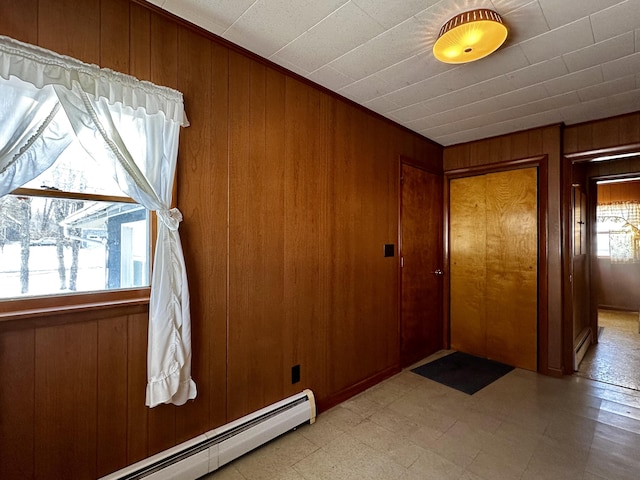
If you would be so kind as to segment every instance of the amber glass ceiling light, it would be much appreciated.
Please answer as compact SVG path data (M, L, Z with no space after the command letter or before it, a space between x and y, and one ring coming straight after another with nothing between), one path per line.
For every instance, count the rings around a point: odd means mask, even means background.
M455 64L465 63L477 60L489 55L499 48L506 39L508 31L499 14L491 10L485 9L478 9L459 14L444 24L434 45L433 50L434 56L439 60L446 63Z

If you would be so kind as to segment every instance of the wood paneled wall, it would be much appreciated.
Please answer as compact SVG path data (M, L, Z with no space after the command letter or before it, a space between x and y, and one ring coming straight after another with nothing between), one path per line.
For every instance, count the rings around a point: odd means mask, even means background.
M36 324L3 323L0 334L0 479L96 478L308 387L314 390L321 408L329 406L398 370L397 258L383 258L383 245L398 239L398 165L400 154L436 170L441 168L442 148L282 70L164 14L152 6L133 0L4 0L0 5L0 33L182 91L191 127L182 130L177 177L178 205L184 216L181 233L190 284L193 340L193 375L198 387L198 399L181 407L145 408L147 314L136 310L116 310L81 318L40 318ZM301 382L291 386L291 366L301 365Z
M573 154L611 148L616 148L640 143L640 112L618 116L607 119L579 124L571 126L565 128L563 134L563 146L564 154Z
M603 204L619 202L636 201L640 201L640 181L628 181L630 182L603 184L597 185L597 198L598 204Z
M562 278L561 255L562 244L561 217L561 164L562 152L561 147L562 133L560 125L535 129L473 142L448 147L444 149L443 163L445 172L485 167L489 169L496 164L545 155L547 159L547 176L538 180L547 183L547 236L546 240L547 256L547 292L540 292L540 308L546 308L548 332L539 332L539 372L561 375L568 359L563 359L563 345L567 334L562 315Z

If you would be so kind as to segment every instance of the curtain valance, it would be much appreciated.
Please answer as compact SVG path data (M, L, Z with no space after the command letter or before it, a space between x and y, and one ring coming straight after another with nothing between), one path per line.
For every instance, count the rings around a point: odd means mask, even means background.
M157 212L157 237L151 284L149 315L147 406L155 406L161 403L182 404L196 396L196 386L191 377L191 334L188 285L185 264L178 229L182 214L171 206L172 187L176 167L180 126L187 126L181 93L177 91L92 65L5 37L0 36L0 197L32 180L52 165L72 143L78 143L104 175L112 176L123 192L148 209Z
M14 76L41 89L48 85L59 85L71 90L74 84L85 92L96 98L105 98L110 104L119 103L134 109L143 108L150 116L161 111L166 118L186 127L188 122L184 113L182 94L175 90L148 82L139 80L134 77L108 69L85 63L71 57L60 55L33 45L23 43L5 36L0 36L0 75L5 79Z

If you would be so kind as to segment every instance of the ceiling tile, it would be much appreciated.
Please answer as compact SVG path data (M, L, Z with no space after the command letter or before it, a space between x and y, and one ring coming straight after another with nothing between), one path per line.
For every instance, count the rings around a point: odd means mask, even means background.
M583 88L578 90L578 94L582 102L586 102L600 98L614 95L636 89L636 74L631 75L595 85Z
M431 48L425 46L424 35L421 24L415 18L411 18L375 37L332 62L331 66L351 77L358 80L416 55Z
M398 105L392 102L384 97L380 97L363 103L364 106L374 111L384 115L388 113L397 109Z
M384 96L390 92L388 84L382 79L374 75L372 75L361 80L355 82L339 90L338 93L346 96L362 103L370 100Z
M636 0L627 0L616 5L593 14L591 17L591 22L596 43L612 37L618 36L627 31L637 28L640 23L640 3Z
M602 68L598 65L593 67L566 75L544 82L545 87L551 96L557 95L594 85L604 81L604 77L602 72Z
M515 44L540 35L550 30L541 8L537 1L532 1L523 6L503 15L503 20L509 31L507 41L507 45Z
M590 15L605 8L621 3L624 0L582 0L578 2L571 2L555 0L538 0L549 25L551 29L570 23L579 19Z
M548 97L548 94L543 85L537 84L499 95L484 101L485 102L490 102L495 108L504 109L512 108L519 105L531 103Z
M349 0L327 0L316 2L310 2L306 0L258 0L223 34L225 38L267 58L279 50L332 13Z
M574 50L586 47L594 43L590 25L589 18L584 18L575 22L548 32L532 39L523 42L521 46L530 63L538 63L545 60L568 53Z
M603 64L602 67L605 81L637 73L640 69L640 53L634 53L634 54Z
M459 69L453 69L420 82L398 90L388 95L389 99L402 106L412 105L456 90L456 89L465 87L472 83L469 79L459 73Z
M282 59L307 71L312 72L318 69L378 35L383 31L383 27L372 19L352 2L348 2L330 15L276 53L270 58L279 63ZM311 56L309 52L314 52Z
M154 2L163 8L207 30L220 35L230 27L256 0L221 0L216 2L215 7L210 1L204 0L191 0L187 2L182 0L167 0L163 2Z
M517 89L543 82L551 79L565 75L568 73L567 67L561 57L557 57L548 61L544 61L506 74L506 77L512 86L512 89Z
M577 71L632 54L635 50L633 32L627 32L627 33L608 39L578 50L563 55L564 61L571 72Z
M473 62L458 66L460 73L470 80L470 84L486 80L500 76L512 71L528 66L529 62L518 44L507 48L502 48L493 54L479 61Z
M392 1L370 0L351 0L356 4L364 11L379 23L387 28L391 28L399 24L420 12L424 11L440 0L414 0Z
M435 98L423 102L424 106L435 112L443 112L460 108L468 109L470 105L482 103L484 101L514 90L505 76L499 76L499 77L475 84Z
M306 76L311 80L332 90L336 91L354 82L351 78L328 65L327 65Z
M399 89L419 82L450 70L451 66L443 63L436 60L431 51L423 52L377 72L376 74L387 82L393 89Z
M429 110L425 105L424 102L419 103L400 108L397 108L389 112L397 119L403 123L418 120L437 112L433 110Z

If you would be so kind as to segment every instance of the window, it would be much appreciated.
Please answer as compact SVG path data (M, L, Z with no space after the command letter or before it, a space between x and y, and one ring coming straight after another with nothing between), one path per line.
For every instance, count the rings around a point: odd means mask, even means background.
M3 201L2 227L5 248L9 250L9 242L20 242L19 251L2 259L16 260L19 254L20 295L32 294L37 268L49 275L40 288L67 290L117 286L118 290L84 295L49 295L36 300L31 297L0 302L0 317L39 315L43 309L86 308L76 302L81 297L98 306L111 305L113 292L119 296L118 301L139 301L135 296L140 289L121 290L126 286L150 283L147 367L147 405L152 407L162 403L181 405L196 396L197 390L191 375L191 334L188 284L184 258L178 230L183 215L171 205L180 126L188 126L181 92L92 65L5 37L0 35L0 194ZM155 212L156 245L151 282L149 278L147 210ZM89 178L94 164L101 173L96 177ZM96 190L105 185L107 192Z
M610 204L598 204L597 209L597 222L596 229L597 253L598 257L609 257L612 263L634 263L640 261L640 202L618 202Z
M0 299L19 298L78 292L92 292L149 286L149 214L145 208L124 195L113 180L97 174L94 162L73 142L61 157L47 170L11 194L0 198Z

